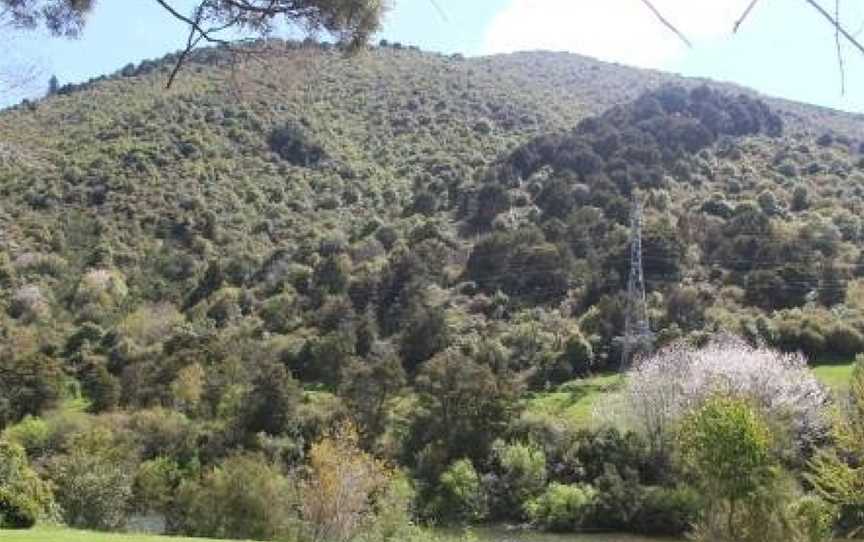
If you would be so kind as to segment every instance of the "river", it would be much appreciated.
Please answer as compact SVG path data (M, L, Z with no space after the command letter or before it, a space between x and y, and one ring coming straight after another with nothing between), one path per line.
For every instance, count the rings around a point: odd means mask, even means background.
M501 527L486 527L484 528L472 528L471 531L476 537L479 542L682 542L686 539L666 538L651 538L642 536L617 533L555 534L521 530L511 530Z

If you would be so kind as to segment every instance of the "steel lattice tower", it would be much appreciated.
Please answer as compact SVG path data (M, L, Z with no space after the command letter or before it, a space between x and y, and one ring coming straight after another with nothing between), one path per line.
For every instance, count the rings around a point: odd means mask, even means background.
M641 204L634 193L632 203L630 220L631 224L630 245L630 269L627 293L627 303L625 315L625 333L623 339L622 350L621 369L625 370L630 366L631 359L638 351L650 348L653 344L654 336L650 329L647 306L642 255L642 213Z

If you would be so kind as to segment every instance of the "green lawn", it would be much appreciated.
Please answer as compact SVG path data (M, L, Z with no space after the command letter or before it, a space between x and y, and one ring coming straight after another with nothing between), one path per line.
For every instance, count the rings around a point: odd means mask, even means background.
M618 374L607 374L568 382L551 391L534 393L529 396L526 402L526 413L530 415L548 416L578 425L586 425L591 421L592 411L598 399L607 393L617 390L622 385L622 377Z
M5 542L193 542L205 542L209 539L172 537L147 535L103 533L56 528L42 527L30 530L6 530L0 531L0 541Z
M814 374L821 382L829 387L836 392L841 392L847 389L850 380L854 362L850 361L843 363L834 363L818 365L814 366L812 370Z

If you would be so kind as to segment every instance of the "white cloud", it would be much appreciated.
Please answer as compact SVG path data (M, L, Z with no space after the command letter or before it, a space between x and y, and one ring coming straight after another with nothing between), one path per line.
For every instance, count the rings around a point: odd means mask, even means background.
M540 49L575 52L604 60L651 68L669 68L686 53L687 48L676 36L666 29L640 0L511 0L510 4L496 15L486 30L483 48L487 54ZM695 44L730 34L734 22L746 6L747 0L654 0L655 6Z

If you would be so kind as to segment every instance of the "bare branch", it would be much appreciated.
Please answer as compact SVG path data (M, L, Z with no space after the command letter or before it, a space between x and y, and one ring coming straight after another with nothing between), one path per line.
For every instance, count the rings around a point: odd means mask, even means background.
M742 15L735 23L733 29L733 33L737 33L740 26L745 20L749 15L759 0L752 0Z
M840 34L847 40L857 49L864 55L864 45L863 45L841 25L840 21L836 19L828 12L815 0L803 0L815 9L835 27L836 31Z
M449 20L446 14L446 13L438 2L437 0L430 0L430 1L437 11L441 17L444 22L449 22Z
M641 0L654 14L658 19L664 25L681 39L681 41L687 45L687 47L692 48L692 44L687 37L662 15L662 14L653 4L650 0Z
M838 65L840 73L841 89L841 96L845 96L846 88L846 77L844 61L840 36L840 27L838 23L835 27L835 39L837 55ZM835 0L835 20L839 22L840 20L840 0Z

